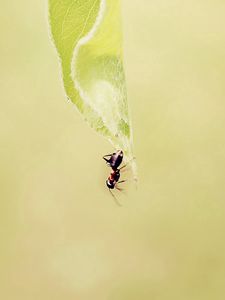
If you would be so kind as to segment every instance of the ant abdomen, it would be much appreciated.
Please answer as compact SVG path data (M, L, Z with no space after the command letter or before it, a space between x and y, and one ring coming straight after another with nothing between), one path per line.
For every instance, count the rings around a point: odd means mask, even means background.
M122 150L118 150L116 153L110 154L103 156L103 158L107 163L113 170L117 170L121 163L122 163L123 157L123 152ZM108 157L110 158L107 158Z

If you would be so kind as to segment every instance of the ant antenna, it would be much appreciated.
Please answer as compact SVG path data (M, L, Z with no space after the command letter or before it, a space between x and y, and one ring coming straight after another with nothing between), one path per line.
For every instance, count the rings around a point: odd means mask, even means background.
M117 186L119 185L115 185L115 188L119 191L126 195L126 193L125 193L124 189L120 188L120 187ZM118 184L118 183L117 182L117 184Z
M109 191L113 198L115 202L118 206L122 207L122 206L117 199L111 190L109 188Z
M123 191L123 189L118 187L119 186L115 186L116 189L120 191Z

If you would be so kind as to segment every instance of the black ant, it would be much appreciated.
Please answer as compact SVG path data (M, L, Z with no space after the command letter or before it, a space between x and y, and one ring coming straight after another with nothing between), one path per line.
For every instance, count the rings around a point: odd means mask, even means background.
M106 162L111 168L112 169L110 174L107 180L106 179L106 184L109 189L110 192L115 199L116 199L111 190L115 188L119 190L122 190L116 185L119 183L125 182L125 180L123 180L119 181L120 175L120 170L126 166L126 165L120 168L118 167L121 165L123 158L123 152L122 150L118 150L117 152L103 156L103 158ZM108 157L110 158L107 158Z

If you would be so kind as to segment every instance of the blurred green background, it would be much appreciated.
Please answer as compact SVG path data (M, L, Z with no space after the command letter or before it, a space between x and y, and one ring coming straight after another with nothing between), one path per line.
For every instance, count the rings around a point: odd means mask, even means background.
M65 299L128 300L147 299L162 300L168 299L179 300L224 299L225 291L225 127L225 16L225 1L177 1L123 0L124 52L129 101L134 131L135 152L139 173L138 190L126 183L127 194L116 194L123 207L116 206L104 184L109 171L101 157L112 150L111 145L87 126L73 105L65 98L55 49L49 39L47 25L47 1L24 0L16 2L1 1L0 19L1 29L0 66L1 103L0 116L0 239L0 298L6 300L58 300Z

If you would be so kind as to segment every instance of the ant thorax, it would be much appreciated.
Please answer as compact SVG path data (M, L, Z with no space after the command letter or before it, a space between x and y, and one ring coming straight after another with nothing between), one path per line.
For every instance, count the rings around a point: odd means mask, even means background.
M116 171L112 170L112 173L111 171L110 175L108 179L111 181L114 181L115 183L118 182L118 181L120 177L120 173L119 169L115 170Z

